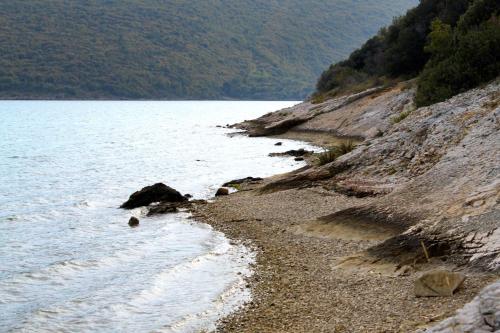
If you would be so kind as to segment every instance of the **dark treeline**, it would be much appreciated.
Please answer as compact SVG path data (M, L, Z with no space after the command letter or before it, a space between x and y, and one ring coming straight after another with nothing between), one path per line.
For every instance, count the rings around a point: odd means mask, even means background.
M496 0L421 0L419 5L405 15L394 20L393 24L383 29L375 36L370 39L359 49L353 52L347 60L335 64L322 74L317 84L316 96L331 96L346 91L366 88L366 84L375 85L391 79L404 79L418 77L418 90L416 100L418 106L428 105L440 101L492 79L500 74L500 33L499 14L500 2Z

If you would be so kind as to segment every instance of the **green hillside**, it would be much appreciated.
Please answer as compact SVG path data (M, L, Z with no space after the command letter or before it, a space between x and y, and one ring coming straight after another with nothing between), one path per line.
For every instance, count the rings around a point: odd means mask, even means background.
M313 100L320 101L347 92L355 92L374 86L400 79L417 78L417 89L416 102L417 106L424 106L439 102L500 76L500 0L421 0L418 6L410 10L403 16L398 18L389 26L367 41L363 46L352 53L346 60L333 64L320 76Z
M327 65L344 57L395 17L416 4L418 0L251 0L203 0L197 1L167 0L10 0L0 2L0 98L116 98L147 99L212 99L227 98L250 99L300 99L312 92L317 77Z

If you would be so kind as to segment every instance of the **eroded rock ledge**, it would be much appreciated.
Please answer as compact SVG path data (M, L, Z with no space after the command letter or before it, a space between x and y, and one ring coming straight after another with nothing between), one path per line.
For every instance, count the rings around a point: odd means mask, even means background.
M245 122L236 126L247 130L252 135L275 134L278 127L281 133L297 131L328 132L337 135L362 137L366 140L353 151L324 166L312 166L276 177L258 190L263 193L315 186L321 186L334 192L356 197L375 196L369 208L374 211L385 211L387 215L416 216L402 236L412 239L422 239L431 244L447 244L448 252L468 265L496 272L500 271L500 214L498 202L500 198L500 82L497 80L487 86L472 90L430 107L415 109L412 103L414 91L409 83L403 83L387 90L375 89L364 93L332 100L316 105L306 102L294 107L268 114L256 120Z

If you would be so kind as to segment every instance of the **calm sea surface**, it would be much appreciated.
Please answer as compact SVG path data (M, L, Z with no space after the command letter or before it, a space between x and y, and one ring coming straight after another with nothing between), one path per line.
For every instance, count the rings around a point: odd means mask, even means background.
M226 135L233 130L215 127L251 118L294 104L290 102L46 102L0 101L0 332L194 332L212 328L215 320L252 297L244 287L243 277L251 273L252 253L242 246L230 245L224 235L190 219L186 212L146 219L142 210L125 211L117 208L133 191L157 182L163 182L196 198L210 198L221 183L231 179L249 176L267 176L297 168L302 165L288 158L269 158L267 153L308 146L287 140L282 147L274 147L275 139ZM141 218L141 226L132 230L126 225L131 214Z

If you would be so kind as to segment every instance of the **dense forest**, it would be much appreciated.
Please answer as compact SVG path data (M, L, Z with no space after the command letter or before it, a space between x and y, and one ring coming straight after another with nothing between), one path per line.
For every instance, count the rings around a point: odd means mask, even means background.
M272 0L210 0L196 1L174 0L11 0L0 2L0 98L117 98L140 99L300 99L313 91L316 79L327 65L346 56L380 28L415 4L417 0Z
M417 106L423 106L444 100L452 96L500 76L500 0L421 0L418 6L408 11L406 15L396 18L391 26L382 29L359 49L355 51L345 60L330 66L321 76L317 83L317 88L314 99L321 100L348 91L355 91L397 80L417 77L417 89L416 102Z

